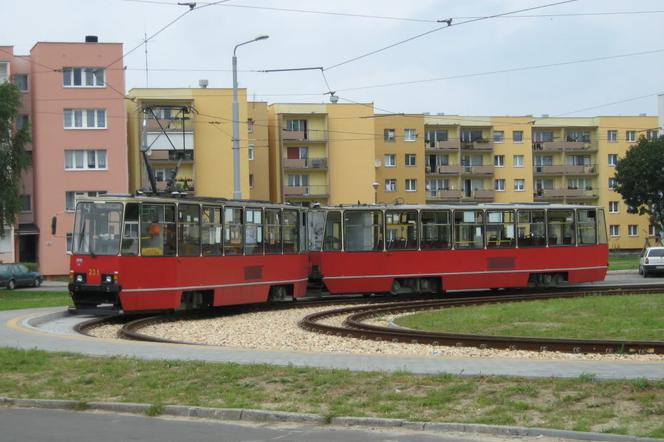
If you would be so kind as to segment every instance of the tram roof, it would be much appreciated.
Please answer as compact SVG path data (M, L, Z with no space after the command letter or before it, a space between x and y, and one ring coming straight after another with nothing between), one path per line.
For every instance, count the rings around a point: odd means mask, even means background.
M360 204L329 206L324 206L325 209L357 210L378 209L394 209L417 210L425 209L438 210L444 209L453 210L471 210L484 209L489 210L529 208L530 209L566 209L589 208L597 208L600 206L594 206L578 204L542 203L460 203L458 204L368 204L364 205Z

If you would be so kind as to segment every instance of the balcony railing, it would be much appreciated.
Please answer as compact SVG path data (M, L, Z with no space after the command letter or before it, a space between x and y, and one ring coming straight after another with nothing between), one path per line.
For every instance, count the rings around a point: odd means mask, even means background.
M487 165L467 166L463 165L462 168L462 174L467 175L493 175L495 170L495 166L491 165Z
M316 130L312 129L305 131L294 131L286 129L282 129L282 140L286 142L302 141L315 142L324 142L328 140L328 130Z
M459 140L446 140L444 141L425 141L425 148L430 149L448 151L455 151L459 149L461 144Z
M476 189L469 194L471 195L464 195L463 200L483 201L493 201L495 196L495 191L487 189Z
M326 197L328 194L328 185L307 185L305 186L284 186L284 193L286 197Z
M596 144L591 142L577 141L533 141L532 145L533 151L544 152L560 152L564 151L569 152L590 152L598 150Z
M284 159L284 169L327 169L327 158L309 158L305 159Z
M443 189L439 189L437 190L431 190L427 191L427 200L434 201L445 201L449 202L454 201L460 201L463 193L459 190Z
M437 167L433 169L429 166L426 167L426 174L443 175L460 175L462 168L460 165L443 165Z
M533 166L533 173L540 176L547 175L597 175L597 169L596 165L545 165L541 166Z
M566 189L560 188L555 188L553 189L542 189L537 191L534 195L534 199L537 201L544 201L568 199L594 199L598 198L598 192L592 188L582 189L578 189L570 188Z
M489 151L493 150L493 143L491 140L481 139L471 141L461 141L461 149L464 150L485 151Z

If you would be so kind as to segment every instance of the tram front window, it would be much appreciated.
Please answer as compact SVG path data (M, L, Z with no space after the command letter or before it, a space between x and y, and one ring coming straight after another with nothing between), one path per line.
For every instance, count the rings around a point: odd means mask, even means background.
M121 203L82 202L77 205L75 226L74 227L72 253L80 255L117 255L120 250L122 211L123 207Z

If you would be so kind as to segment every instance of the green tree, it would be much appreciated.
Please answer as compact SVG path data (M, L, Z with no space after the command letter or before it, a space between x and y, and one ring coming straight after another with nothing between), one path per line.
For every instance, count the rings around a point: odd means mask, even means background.
M30 133L27 127L15 131L15 122L21 103L21 93L12 83L6 82L0 85L0 172L0 220L0 235L5 235L3 226L14 224L16 220L16 215L21 207L20 197L21 193L21 174L30 166L30 159L25 150L25 145L30 142Z
M649 214L650 224L654 225L658 234L663 231L664 213L664 138L651 140L641 137L636 145L631 146L624 157L616 164L615 177L617 182L616 191L621 194L627 206L628 213L637 213L641 215Z

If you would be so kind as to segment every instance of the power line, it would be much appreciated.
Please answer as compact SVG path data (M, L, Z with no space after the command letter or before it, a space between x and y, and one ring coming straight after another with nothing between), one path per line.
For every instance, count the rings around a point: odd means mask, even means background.
M662 90L657 92L648 94L629 98L617 101L606 103L600 105L592 106L568 112L558 114L555 116L559 117L590 110L628 102L635 101L641 99L659 95L664 93Z
M468 20L457 23L452 23L451 19L445 26L438 27L432 30L422 33L416 35L381 48L372 51L346 60L325 68L325 70L330 70L384 51L422 37L454 26L459 26L471 23L513 14L517 14L521 12L531 11L573 2L578 0L564 0L558 2L517 10L507 12Z

